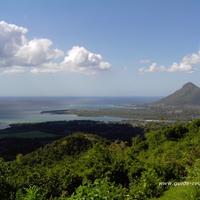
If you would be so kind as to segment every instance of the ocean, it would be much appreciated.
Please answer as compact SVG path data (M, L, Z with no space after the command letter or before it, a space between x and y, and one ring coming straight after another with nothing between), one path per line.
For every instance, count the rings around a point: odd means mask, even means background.
M41 111L55 110L70 109L86 109L107 108L120 107L124 106L135 105L139 105L152 102L159 99L159 97L0 97L0 128L6 128L9 124L13 123L36 122L54 121L65 120L89 120L112 121L121 121L123 118L107 116L99 117L80 117L75 115L67 114L63 115L53 114L41 114Z

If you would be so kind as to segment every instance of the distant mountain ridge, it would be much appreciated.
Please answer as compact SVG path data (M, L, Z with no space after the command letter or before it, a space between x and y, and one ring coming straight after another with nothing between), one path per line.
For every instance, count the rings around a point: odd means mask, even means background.
M180 89L176 91L170 95L164 98L157 102L155 102L155 105L172 105L176 106L191 105L200 105L200 88L191 82L188 82Z

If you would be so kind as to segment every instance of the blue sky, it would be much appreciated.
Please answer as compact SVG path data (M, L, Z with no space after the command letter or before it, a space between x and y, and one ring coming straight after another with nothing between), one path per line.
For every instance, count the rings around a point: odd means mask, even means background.
M0 86L1 96L109 96L164 96L182 86L185 82L191 81L200 86L199 74L200 62L200 37L199 12L200 4L199 0L100 0L28 0L1 0L0 13L0 59Z

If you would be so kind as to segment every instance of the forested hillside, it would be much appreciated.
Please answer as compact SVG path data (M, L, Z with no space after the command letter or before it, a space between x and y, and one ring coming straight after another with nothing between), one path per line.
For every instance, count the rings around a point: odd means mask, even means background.
M82 133L77 133L64 137L45 145L26 155L18 154L14 160L10 161L0 160L0 199L5 200L102 200L106 199L111 200L143 200L147 199L154 200L200 200L200 120L196 120L186 124L180 124L160 126L149 125L144 136L139 136L133 137L131 143L121 140L113 140L92 134Z
M75 132L81 132L93 134L106 138L112 141L121 140L131 142L131 138L138 135L143 136L144 132L144 128L140 127L134 127L128 124L122 123L112 123L114 122L107 123L98 121L82 120L76 120L72 121L59 121L51 122L33 123L17 124L13 124L9 127L0 131L0 157L2 157L6 160L14 160L17 154L26 154L31 152L55 140L71 134Z

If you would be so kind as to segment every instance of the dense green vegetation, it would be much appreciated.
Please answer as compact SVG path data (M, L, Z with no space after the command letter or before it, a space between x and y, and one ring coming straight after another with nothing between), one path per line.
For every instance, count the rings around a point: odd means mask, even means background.
M3 200L100 200L108 199L119 200L144 200L148 199L153 200L200 200L200 120L195 120L186 124L179 124L160 126L149 126L144 136L140 135L133 137L131 142L120 140L114 140L93 134L77 133L60 138L52 142L42 146L36 150L25 155L18 154L13 161L0 160L0 199ZM113 136L115 132L113 129Z

